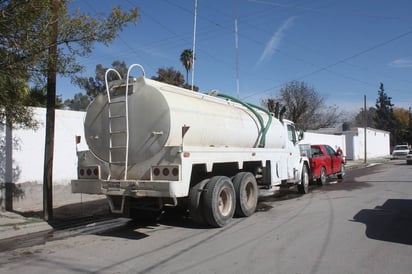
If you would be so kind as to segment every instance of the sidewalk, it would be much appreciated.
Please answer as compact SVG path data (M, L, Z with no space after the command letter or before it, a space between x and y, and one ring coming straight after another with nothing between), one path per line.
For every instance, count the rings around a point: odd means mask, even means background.
M44 232L53 230L52 225L42 220L42 197L32 198L31 204L26 203L22 208L16 207L15 212L0 212L0 241L2 240L38 232ZM72 194L65 190L57 193L53 198L59 202L54 202L54 207L53 214L55 219L62 222L81 217L108 214L109 210L107 202L104 196L93 195L91 198L89 195L78 196L81 194ZM346 166L346 170L361 168L378 163L383 163L390 160L386 158L369 159L365 165L364 160L347 161Z
M72 194L69 186L53 186L53 220L49 223L43 220L43 210L43 186L38 184L34 185L29 185L24 186L24 197L17 197L13 203L13 211L0 211L0 242L2 240L39 232L45 232L53 230L53 225L70 221L74 219L85 217L91 218L109 214L109 208L105 196L101 195L92 195Z
M379 158L367 159L367 160L366 164L363 159L359 160L348 160L345 164L345 169L348 170L367 167L373 165L384 163L390 161L390 159L388 158L383 157Z

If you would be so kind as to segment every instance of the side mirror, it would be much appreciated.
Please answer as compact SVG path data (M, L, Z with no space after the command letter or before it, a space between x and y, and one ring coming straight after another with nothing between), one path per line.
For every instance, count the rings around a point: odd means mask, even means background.
M301 129L301 131L299 131L298 140L299 141L303 140L304 138L304 133Z

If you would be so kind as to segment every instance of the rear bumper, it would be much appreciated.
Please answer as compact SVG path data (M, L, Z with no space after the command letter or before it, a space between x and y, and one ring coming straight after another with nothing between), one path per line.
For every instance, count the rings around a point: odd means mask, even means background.
M71 181L71 187L72 193L96 194L120 196L141 197L176 197L172 185L177 182L163 181L136 181L132 180L124 181L106 181L95 179L78 179Z

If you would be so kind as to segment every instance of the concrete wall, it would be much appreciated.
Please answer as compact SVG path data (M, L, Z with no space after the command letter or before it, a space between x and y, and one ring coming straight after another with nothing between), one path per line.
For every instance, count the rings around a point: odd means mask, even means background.
M304 139L299 143L306 144L325 144L329 145L336 150L339 146L343 151L343 154L346 155L346 137L342 135L322 134L319 133L305 132Z
M12 133L14 141L13 150L13 168L18 171L15 176L13 183L43 183L43 177L44 155L46 109L42 108L34 108L34 118L40 122L39 128L35 130L19 129L14 129ZM56 110L55 117L55 133L54 154L53 177L53 183L56 184L68 185L72 179L77 177L77 162L75 136L77 135L82 136L82 140L84 140L83 128L84 112L60 110ZM3 139L5 134L4 129L0 134ZM0 178L0 181L4 181L4 178ZM85 146L80 149L86 149ZM0 151L1 154L6 152Z
M385 131L378 130L371 128L366 128L366 159L381 157L390 157L390 133ZM352 154L350 159L355 160L364 159L365 157L364 145L365 141L365 132L364 128L357 128L350 132L345 132L348 142L352 148L351 153Z

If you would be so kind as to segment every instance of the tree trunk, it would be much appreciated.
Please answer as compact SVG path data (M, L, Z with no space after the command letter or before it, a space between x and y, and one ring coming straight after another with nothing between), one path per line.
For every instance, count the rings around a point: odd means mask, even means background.
M51 2L52 22L50 26L51 39L48 51L48 61L47 84L47 101L46 124L45 149L44 168L43 191L43 216L46 221L53 220L53 196L52 192L53 172L54 142L55 114L56 90L57 57L57 46L58 24L58 0L50 0Z

